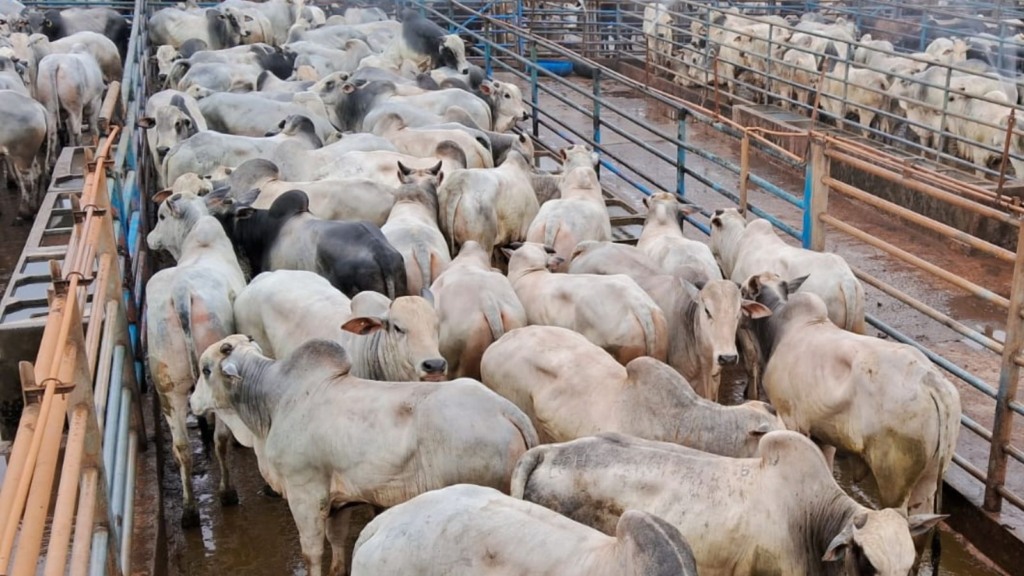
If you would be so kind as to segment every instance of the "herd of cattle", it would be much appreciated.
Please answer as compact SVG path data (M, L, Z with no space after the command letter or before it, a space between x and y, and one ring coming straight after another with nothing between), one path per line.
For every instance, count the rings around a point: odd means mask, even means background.
M533 140L512 130L527 114L518 86L490 78L466 61L464 42L413 11L391 21L376 9L352 9L337 16L292 0L228 0L212 8L164 8L148 19L150 47L163 87L148 99L142 124L162 187L149 248L168 251L176 262L148 280L146 326L149 371L170 429L184 493L183 527L199 524L185 416L213 417L222 503L237 503L226 460L230 438L255 451L261 475L292 511L309 574L321 575L325 537L331 545L330 573L371 575L514 574L600 575L909 574L939 516L936 498L957 441L961 409L957 390L914 348L864 335L864 291L842 257L790 247L764 220L749 221L733 208L714 212L710 244L684 238L681 217L697 209L664 192L648 197L646 221L636 247L614 242L592 150L580 144L560 150L561 169L551 174L535 168ZM880 511L865 507L843 492L830 473L835 451L861 459L879 486ZM750 401L732 407L718 404L723 368L741 362L750 375ZM350 560L344 547L354 505L384 511L361 532Z
M878 29L859 35L855 21L846 17L810 12L799 15L752 15L739 8L694 8L696 3L668 0L648 5L644 10L643 29L650 62L683 86L696 87L722 85L729 94L740 94L740 87L752 91L755 99L811 114L817 101L821 111L841 124L848 118L855 118L865 136L888 138L904 123L921 147L935 151L950 144L953 153L981 171L1000 161L1014 109L1024 102L1020 81L1024 66L1024 26L1020 21L996 22L992 31L985 30L980 20L972 20L973 28L949 22L935 24L935 30L963 29L962 36L930 36L924 52L903 52ZM1009 143L1010 162L1016 175L1024 178L1024 133L1016 129ZM916 42L925 36L919 34L912 39Z
M127 50L131 27L123 15L110 8L82 8L38 10L26 8L15 0L0 1L0 127L0 170L20 192L19 217L30 221L38 209L41 191L46 189L50 173L62 145L83 145L83 122L88 125L91 138L99 136L99 115L106 86L109 82L121 80L123 59Z

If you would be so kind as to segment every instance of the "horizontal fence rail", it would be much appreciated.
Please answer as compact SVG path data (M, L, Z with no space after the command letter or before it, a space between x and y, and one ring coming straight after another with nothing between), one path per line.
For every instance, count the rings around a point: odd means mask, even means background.
M428 6L416 4L422 12L473 41L475 54L482 58L486 69L506 75L523 86L532 114L528 129L548 151L567 143L586 142L602 153L603 186L641 195L671 189L684 199L693 181L771 223L809 248L823 250L829 231L847 236L1002 311L1006 318L1004 338L998 339L943 311L925 295L915 295L865 270L855 270L862 283L905 305L942 329L949 329L975 344L998 375L996 382L986 380L917 341L888 320L868 314L868 323L887 336L917 348L954 379L964 395L976 394L987 402L987 408L964 410L961 446L982 442L986 460L957 451L955 466L984 486L984 509L999 512L1004 501L1024 512L1024 483L1007 481L1024 477L1020 427L1014 428L1013 414L1023 414L1016 397L1020 366L1024 365L1020 319L1022 297L1021 206L1003 193L1010 191L1006 162L999 173L987 169L988 181L974 180L957 171L908 160L905 151L812 123L801 129L777 133L741 125L723 113L725 103L743 103L742 97L716 89L715 95L686 99L616 70L616 59L607 59L609 47L630 38L616 58L636 57L651 72L650 53L643 34L642 5L636 2L601 3L599 14L588 14L565 3L524 3L521 9L505 11L520 18L495 18L464 3L453 1ZM836 194L969 247L1012 273L1013 287L1002 293L930 262L902 246L899 237L888 238L861 230L830 212L828 196ZM1013 229L1014 243L1009 249L876 196L833 175L842 170L856 170L983 221ZM804 172L803 194L793 194L756 173L752 153ZM739 156L712 153L689 136L697 124L738 139ZM673 128L627 110L621 96L641 98L650 106L659 107L672 118ZM567 61L590 72L590 80L566 79L551 72L544 60ZM692 168L695 157L737 179L734 186ZM573 26L560 32L555 26L535 26L538 21L572 16ZM691 46L688 25L674 27L686 42L673 38L674 44ZM453 14L472 14L475 26L463 27ZM1020 131L1012 123L1000 133L999 143ZM799 155L787 142L799 138L807 140ZM705 233L709 232L704 218L687 218ZM679 1L670 9L678 16L689 2ZM566 41L565 35L579 30L579 42ZM619 146L632 145L629 154L618 153ZM852 41L849 54L863 45ZM608 144L609 134L617 138L615 146ZM661 67L676 73L671 63ZM905 55L895 49L886 55ZM956 63L942 70L958 70Z

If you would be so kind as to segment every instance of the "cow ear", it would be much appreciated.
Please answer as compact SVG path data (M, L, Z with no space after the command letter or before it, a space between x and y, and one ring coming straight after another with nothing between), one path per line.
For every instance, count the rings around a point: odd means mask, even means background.
M749 435L756 438L760 438L772 430L772 426L767 422L763 422L755 429L750 431Z
M398 172L400 180L404 177L408 176L412 171L412 169L406 166L399 160L397 163L398 168Z
M426 300L432 307L435 305L435 301L434 296L432 292L429 288L421 288L420 296Z
M155 193L152 197L152 201L158 205L162 203L171 195L172 191L171 189L164 189Z
M342 91L346 94L350 94L356 90L356 85L350 82L346 82L342 87Z
M359 335L367 335L383 328L384 324L382 319L370 317L357 317L349 320L342 324L341 329Z
M155 125L155 119L147 116L137 119L136 126L143 129L152 129Z
M255 213L256 209L250 206L239 206L235 211L233 216L237 219L247 219L252 217Z
M179 200L181 200L181 193L175 193L168 198L166 202L172 216L176 218L180 218L182 214L180 205L178 203Z
M684 215L690 215L701 212L701 207L694 204L688 203L679 203L679 212Z
M226 361L221 364L221 370L224 375L229 377L233 379L240 378L240 373L238 368L237 363L230 361Z
M519 136L519 142L523 144L527 144L527 137L524 133L520 133Z
M786 284L787 293L790 294L797 292L809 277L809 275L805 275L789 281Z
M442 163L440 160L437 164L430 168L428 170L429 173L435 176L439 176L440 172L441 174Z
M766 306L753 300L743 300L741 306L743 313L748 317L752 319L758 319L767 317L772 315L772 311Z
M490 83L484 81L479 87L480 93L486 96L491 96L493 93L493 88Z
M567 159L567 148L562 148L558 150L560 160L564 163Z

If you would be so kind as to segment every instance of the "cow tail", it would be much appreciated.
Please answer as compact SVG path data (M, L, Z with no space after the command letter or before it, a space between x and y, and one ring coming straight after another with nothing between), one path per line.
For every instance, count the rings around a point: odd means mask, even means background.
M455 232L455 223L458 206L461 201L463 194L460 186L449 186L451 193L445 204L445 222L447 229L447 237L449 244L449 251L453 258L457 255Z
M936 456L939 458L934 513L941 514L941 500L944 474L952 458L952 454L955 449L956 438L960 424L961 411L957 394L950 383L932 368L924 380L926 387L936 407L938 419L937 452Z
M421 274L422 280L422 287L429 288L433 283L431 262L432 258L429 249L425 246L421 244L416 244L413 248L413 257Z
M502 319L500 306L494 298L484 306L484 316L490 330L493 340L496 341L502 337L505 333L504 325Z
M48 76L46 79L50 86L52 98L48 99L48 119L47 146L46 156L47 170L53 167L56 159L54 158L59 148L59 142L58 140L61 129L61 110L57 80L58 66L53 66L48 68ZM48 125L51 119L53 123L52 128ZM50 105L53 109L49 109Z
M658 357L657 350L657 330L655 324L653 309L649 308L640 313L637 317L644 333L645 341L646 355L656 358Z
M531 476L536 469L543 462L545 451L541 450L530 450L521 456L513 472L511 480L510 493L511 496L518 499L525 499L525 492Z
M849 282L845 283L847 285L840 284L840 288L843 294L846 311L846 329L859 334L865 334L866 330L865 323L865 312L863 307L864 297L863 288L860 283L856 278L851 278Z
M560 230L560 222L556 221L549 221L544 223L545 230L544 241L544 245L553 249L555 247L555 243L558 233Z
M187 351L187 359L189 364L190 372L194 381L198 380L199 372L197 362L198 356L192 331L192 295L187 286L180 286L175 288L172 299L174 308L179 320Z

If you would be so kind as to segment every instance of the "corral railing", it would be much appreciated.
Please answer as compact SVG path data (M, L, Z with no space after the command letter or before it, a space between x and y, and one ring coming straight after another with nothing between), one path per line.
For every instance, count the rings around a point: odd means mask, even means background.
M1024 510L1023 432L1012 417L1023 409L1016 397L1022 355L1021 305L1024 288L1023 245L1006 248L907 209L838 178L840 172L854 170L990 225L1009 227L1019 237L1021 209L1016 204L954 171L931 169L863 139L813 127L776 133L744 126L718 113L712 97L701 100L703 107L613 69L615 61L584 57L579 47L548 38L548 30L474 13L484 23L483 32L516 36L518 42L493 43L485 33L463 29L446 14L474 11L457 1L419 9L475 41L475 50L489 70L519 82L533 114L527 129L540 140L541 148L552 150L568 143L587 142L601 152L602 185L625 196L639 197L658 190L672 190L682 197L692 197L695 184L711 204L734 203L771 222L807 247L824 249L827 228L852 237L857 245L876 249L907 266L899 271L888 263L880 271L856 270L874 302L895 301L917 312L911 324L931 323L935 331L950 330L971 345L971 365L983 375L976 374L944 350L931 349L909 334L899 319L868 313L869 323L890 338L918 347L957 383L965 402L962 439L953 463L984 491L983 508L995 513L1008 501L1018 513ZM914 254L905 234L862 230L829 210L829 197L839 194L878 214L888 214L970 251L1013 281L1011 286L984 286L984 281ZM1004 336L972 327L973 321L942 310L948 292L967 294L979 306L994 306L1002 312ZM592 75L589 79L559 77L547 69L544 58L573 62ZM699 144L693 134L713 130L737 138L739 146L713 148ZM949 291L901 288L908 274L944 281ZM785 178L794 171L774 171L771 177L756 172L767 164L752 161L753 154L795 169L804 177ZM687 219L706 234L708 210ZM528 3L523 10L524 19L532 15ZM791 146L793 139L803 139L804 146ZM964 492L978 491L961 484L957 488Z
M136 455L146 444L139 389L142 378L138 318L144 262L140 254L140 208L134 156L138 135L119 128L125 113L132 119L137 115L137 96L140 92L141 23L135 19L123 82L110 84L101 117L102 138L95 150L85 149L89 163L82 194L72 196L73 229L63 266L51 261L52 286L43 338L35 363L23 362L20 367L25 404L0 492L0 574L131 574ZM94 3L137 14L144 0L133 3ZM39 2L41 6L61 8L81 3Z

